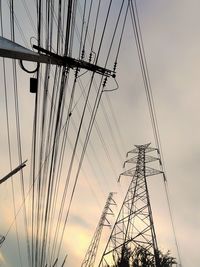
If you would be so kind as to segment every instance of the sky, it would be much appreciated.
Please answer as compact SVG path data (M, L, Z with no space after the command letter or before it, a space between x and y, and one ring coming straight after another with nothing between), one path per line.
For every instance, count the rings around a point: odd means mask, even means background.
M198 250L200 243L200 217L199 212L200 204L199 189L200 185L199 176L200 142L199 143L200 127L199 109L200 87L199 63L200 59L200 20L199 15L200 3L196 0L167 0L142 0L137 1L143 39L158 123L168 183L172 215L182 263L182 267L199 267L200 257ZM130 177L124 177L119 185L117 181L119 174L123 172L123 163L126 159L126 152L132 149L135 144L142 144L150 142L155 145L148 107L133 33L130 23L130 16L128 16L117 67L117 81L119 85L118 90L103 94L98 112L95 120L101 132L105 146L101 143L95 127L92 132L85 159L81 171L73 201L63 243L62 257L68 254L66 265L76 267L80 266L99 219L108 195L110 191L119 192L114 196L118 205L112 209L117 214L130 181ZM155 225L159 247L164 251L170 250L173 256L177 257L177 253L163 183L162 176L149 177L148 182ZM29 75L18 68L17 73L19 80L19 99L23 158L28 160L25 176L29 178L31 155L31 143L33 116L34 98L29 92ZM6 123L2 65L1 62L1 89L0 108L2 129L0 135L0 155L1 165L0 176L5 175L10 168L7 141ZM8 230L13 221L12 189L10 182L3 184L0 189L0 206L1 210L0 229L2 235ZM17 247L15 226L13 225L3 245L0 249L0 265L5 267L20 266L20 262ZM22 28L28 44L23 43L18 30L16 34L16 41L30 48L29 41L31 37L35 35L21 0L19 5L15 5L18 21ZM13 80L8 78L9 109L11 124L11 131L13 162L13 166L17 165L16 140L16 128L14 122L13 96L9 89L12 85ZM23 266L27 265L26 250L26 240L23 228L23 218L20 211L17 220L21 250ZM16 209L20 209L21 201L19 175L16 175L14 183L16 198ZM9 38L9 24L6 0L3 1L4 21L4 35ZM105 228L103 234L97 259L98 263L111 229ZM31 1L24 1L28 4L29 10L34 19L35 11L30 9ZM83 79L84 87L88 85L89 74ZM112 89L115 84L109 80L107 89ZM103 104L110 124L108 125L103 108ZM76 126L78 115L74 114L73 118ZM11 67L7 62L7 76ZM117 7L121 1L113 0ZM79 98L81 92L78 91L75 99ZM73 143L73 129L70 134ZM114 222L115 218L111 216L110 221ZM27 194L29 186L27 182L26 189ZM111 111L109 101L113 107ZM113 119L112 112L117 123Z

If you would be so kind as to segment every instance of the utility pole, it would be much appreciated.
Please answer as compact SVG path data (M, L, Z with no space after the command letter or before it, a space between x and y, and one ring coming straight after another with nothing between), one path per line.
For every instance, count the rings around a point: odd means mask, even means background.
M98 266L119 266L124 266L122 263L123 259L127 257L127 253L131 256L128 259L129 263L133 263L134 255L138 249L144 249L149 255L151 261L157 267L159 266L158 257L158 248L154 226L147 181L147 177L150 176L162 173L161 171L148 167L147 163L159 160L159 158L151 155L146 155L150 152L158 152L157 148L151 148L149 143L144 145L136 145L135 148L128 153L132 153L137 155L124 162L126 163L136 164L136 166L122 173L119 178L122 176L131 176L132 180L129 187L113 229L102 257Z
M111 208L112 205L116 205L115 201L113 199L113 192L110 192L106 203L101 216L90 244L85 256L85 257L81 265L81 267L93 267L94 265L101 236L102 231L104 226L110 226L110 224L107 218L107 215L113 215L113 212Z
M24 168L26 165L27 160L26 160L13 170L7 174L7 175L0 179L0 185L3 183L15 174ZM4 236L0 235L0 248L2 244L4 242L5 238Z
M26 160L13 170L7 174L7 175L0 179L0 184L1 184L7 180L22 169L26 166L26 164L27 160Z

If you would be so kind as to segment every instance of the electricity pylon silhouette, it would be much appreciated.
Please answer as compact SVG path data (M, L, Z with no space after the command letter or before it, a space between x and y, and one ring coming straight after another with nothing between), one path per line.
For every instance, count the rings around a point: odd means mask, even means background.
M115 201L113 199L113 192L110 192L107 201L104 208L98 224L96 228L95 232L91 241L89 247L87 251L84 259L81 265L81 267L90 267L94 266L95 261L99 244L102 231L104 226L110 226L110 223L107 218L107 215L114 215L112 210L111 207L112 205L116 205Z
M130 257L128 258L129 263L133 263L134 254L140 249L142 249L147 252L153 267L154 266L159 267L158 256L158 248L154 226L147 182L147 176L150 176L162 173L161 171L148 167L147 163L159 160L159 157L155 157L151 155L146 154L150 152L157 151L159 150L150 147L150 144L136 145L134 149L128 152L127 154L132 153L137 155L127 160L125 163L131 163L136 164L136 166L122 173L119 178L122 176L131 176L132 180L129 187L121 208L113 228L104 252L100 261L99 266L120 266L124 266L122 263L123 259L127 257L127 252Z
M2 244L4 242L5 238L4 236L0 235L0 248Z

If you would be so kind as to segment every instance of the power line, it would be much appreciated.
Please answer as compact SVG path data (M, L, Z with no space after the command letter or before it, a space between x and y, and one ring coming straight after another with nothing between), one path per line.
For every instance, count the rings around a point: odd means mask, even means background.
M137 5L136 0L131 0L131 5L130 9L131 15L131 19L134 32L139 59L145 88L150 115L154 134L155 141L159 151L161 159L161 167L164 174L165 172L166 172L164 166L164 160L160 138L159 130L158 125L156 114L154 101L152 91L150 79L147 64L146 57L144 47L141 30L139 18L137 9ZM180 264L182 265L181 261L180 252L177 240L171 209L171 205L169 200L169 196L167 184L166 176L164 175L164 184L168 207L169 209L170 218L172 226L175 243L178 255L178 259Z

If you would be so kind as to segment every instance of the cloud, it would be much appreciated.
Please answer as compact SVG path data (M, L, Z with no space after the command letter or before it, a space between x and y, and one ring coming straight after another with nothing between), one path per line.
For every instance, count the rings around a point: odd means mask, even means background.
M200 5L198 0L168 1L154 0L150 1L142 0L137 1L142 33L154 98L169 185L174 221L185 267L198 267L200 260L198 251L200 238L199 225L200 218L198 212L199 208L199 173L200 147L199 143L200 129L199 106L200 92L199 88L200 82L199 68L200 56L200 48L199 13ZM84 171L79 178L65 235L62 256L68 253L67 265L77 267L83 258L101 214L108 192L118 189L120 196L115 197L121 202L131 178L123 178L122 183L123 192L116 184L118 174L122 172L123 159L118 155L113 136L115 137L125 161L125 152L133 148L134 144L151 142L154 147L154 140L146 98L134 39L129 18L122 44L117 67L117 80L120 86L118 90L109 94L110 99L121 134L125 144L125 149L121 144L118 132L112 117L105 95L101 96L113 133L112 136L100 105L96 120L99 125L104 143L102 144L95 127L92 132L91 139L92 148L89 144L87 151L90 163L86 156L83 166ZM159 241L164 250L170 249L176 254L162 182L160 177L148 179L152 204ZM29 94L29 77L20 70L19 77L20 114L23 142L23 156L30 156L34 100L34 96ZM1 212L4 218L0 221L2 232L6 231L13 219L11 185L6 184L1 187ZM0 157L1 165L1 176L8 171L9 165L6 128L2 127L0 143L1 151ZM13 101L12 96L9 105L11 120L11 135L13 161L17 162L16 135ZM1 261L10 257L10 261L14 262L14 256L16 252L16 238L11 231L7 252L1 255ZM19 177L15 176L15 187L17 207L19 207L21 202ZM3 100L3 92L1 92L1 125L5 125L5 104ZM25 237L22 226L19 231L23 248L25 248ZM70 153L65 157L65 166L67 171ZM113 82L107 80L108 89L113 89ZM26 185L28 186L29 168L25 176ZM10 79L8 88L9 93L13 92ZM87 85L88 73L87 72L83 83ZM52 229L55 230L56 217L52 224ZM18 223L23 224L20 212ZM73 131L69 133L73 140L75 135ZM109 234L103 237L104 244ZM62 176L63 184L67 176ZM74 116L76 125L78 116ZM78 156L82 149L78 149Z
M6 264L5 258L4 257L1 251L0 252L0 264Z

